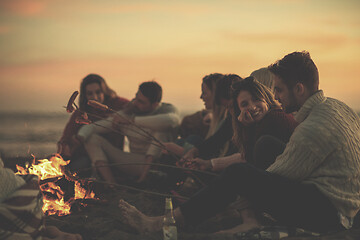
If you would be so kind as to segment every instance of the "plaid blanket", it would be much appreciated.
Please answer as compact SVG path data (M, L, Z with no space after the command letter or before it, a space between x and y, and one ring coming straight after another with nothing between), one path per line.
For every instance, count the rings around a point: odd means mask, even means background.
M38 178L39 177L32 175L23 176L26 183L14 190L0 202L0 239L12 240L19 239L42 239L40 233L44 227L44 221L42 209L42 195L39 189ZM6 184L7 178L3 179L0 179L1 183L0 184Z

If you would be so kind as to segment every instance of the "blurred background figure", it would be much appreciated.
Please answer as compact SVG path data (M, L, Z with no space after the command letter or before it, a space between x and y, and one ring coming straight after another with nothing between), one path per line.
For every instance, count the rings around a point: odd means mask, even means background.
M58 153L60 153L65 160L71 159L69 166L72 171L76 171L85 168L89 168L91 164L90 160L84 148L84 147L76 137L78 130L87 122L83 115L86 111L89 121L94 122L106 118L111 115L111 111L104 111L94 108L87 104L88 100L93 100L106 105L115 110L121 110L128 104L129 100L116 95L115 91L108 87L104 79L100 76L96 74L88 74L82 81L80 85L79 108L71 116L67 124L66 125L62 136L58 142ZM113 145L123 150L124 140L124 136L118 133L113 132L104 134L104 137Z

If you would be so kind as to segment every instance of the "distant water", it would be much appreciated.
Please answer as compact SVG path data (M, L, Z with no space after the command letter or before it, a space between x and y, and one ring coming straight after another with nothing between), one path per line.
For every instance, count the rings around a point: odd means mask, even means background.
M62 132L70 116L64 110L64 113L21 113L17 112L13 113L5 112L0 112L0 152L2 157L26 157L34 154L36 158L43 157L56 152L57 149L56 144L62 134Z
M50 113L8 112L0 112L0 153L2 157L29 157L32 153L37 158L45 157L57 151L56 143L60 138L64 128L71 114L65 113ZM182 117L188 113L183 113Z

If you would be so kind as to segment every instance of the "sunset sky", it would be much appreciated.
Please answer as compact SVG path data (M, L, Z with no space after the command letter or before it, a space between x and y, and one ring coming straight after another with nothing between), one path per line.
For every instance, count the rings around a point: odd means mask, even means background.
M201 81L204 75L215 72L226 73L235 73L245 77L258 68L265 67L293 51L308 50L320 71L320 87L324 90L326 95L340 99L356 110L360 111L360 1L352 0L255 0L248 1L236 0L224 0L220 1L204 0L181 1L167 0L162 1L142 0L121 1L117 0L0 0L0 110L64 111L63 107L74 90L78 90L81 79L89 73L97 73L104 77L110 87L123 97L132 98L140 82L155 79L163 86L165 101L174 103L182 111L197 110L204 106L199 98Z

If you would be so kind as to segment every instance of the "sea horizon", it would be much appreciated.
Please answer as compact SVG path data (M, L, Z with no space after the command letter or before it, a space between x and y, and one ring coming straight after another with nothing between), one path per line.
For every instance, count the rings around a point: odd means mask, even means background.
M0 157L7 158L26 157L30 157L33 155L37 158L43 158L57 152L57 143L61 136L71 114L67 113L64 108L64 111L22 111L10 110L0 111ZM183 112L180 113L181 118L186 115L193 113L199 110L194 109Z
M64 110L63 112L58 111L54 112L48 111L0 111L0 157L6 158L27 157L35 156L37 159L46 157L57 152L57 143L61 136L67 122L71 115ZM189 114L194 113L202 109L195 109L193 110L188 110L180 113L181 118ZM357 112L360 117L360 111L357 111Z

